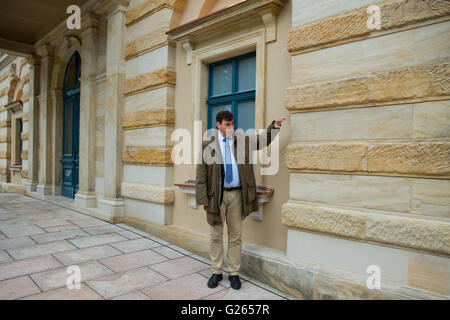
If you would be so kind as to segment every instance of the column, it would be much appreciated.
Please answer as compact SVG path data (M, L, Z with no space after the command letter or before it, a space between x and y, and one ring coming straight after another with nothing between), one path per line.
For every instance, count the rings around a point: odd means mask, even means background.
M30 66L29 101L28 122L29 141L28 139L28 178L25 182L24 187L27 192L36 191L38 180L38 142L39 137L38 132L39 124L39 106L37 96L39 93L40 67L40 57L36 56L33 56L28 59Z
M75 197L75 204L84 207L93 207L97 206L97 200L95 190L95 128L96 106L96 69L97 55L98 27L99 17L92 13L87 13L82 20L82 30L81 35L82 39L81 58L81 71L80 116L80 133L79 156L79 189Z
M42 195L48 195L52 194L52 180L51 174L52 156L52 150L51 146L52 142L51 137L51 98L50 94L51 78L54 61L54 54L55 48L49 45L43 45L37 52L39 56L41 56L40 81L40 93L38 97L39 101L39 129L39 164L39 168L37 192Z
M113 217L120 217L124 215L124 200L121 198L120 185L122 165L121 161L122 145L122 116L124 105L124 96L125 64L125 19L126 9L129 1L124 1L117 0L113 1L107 1L103 3L107 16L107 46L106 69L106 100L105 123L105 144L104 167L104 199L99 200L99 209Z

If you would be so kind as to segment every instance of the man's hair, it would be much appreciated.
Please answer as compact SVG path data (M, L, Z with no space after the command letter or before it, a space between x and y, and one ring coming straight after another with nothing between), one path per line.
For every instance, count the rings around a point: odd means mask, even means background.
M234 115L229 111L225 110L224 111L220 111L216 116L216 121L220 123L221 125L223 120L228 121L230 121L234 119Z

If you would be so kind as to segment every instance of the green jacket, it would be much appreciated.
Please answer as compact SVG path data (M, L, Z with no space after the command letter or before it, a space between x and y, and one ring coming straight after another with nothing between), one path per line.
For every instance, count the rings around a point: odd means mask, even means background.
M204 207L207 215L207 221L209 225L222 224L220 212L220 207L223 197L224 170L220 147L216 140L218 129L215 129L211 137L211 141L203 141L202 146L202 159L201 163L197 164L196 173L196 201L199 206L208 203L208 206ZM245 135L242 130L235 131L234 136L233 153L237 162L242 189L241 189L243 202L242 213L244 219L251 213L258 210L258 200L253 165L250 161L250 154L255 150L259 150L271 143L272 139L276 137L280 130L274 127L274 120L265 131L257 136L253 136ZM267 136L267 143L263 143Z

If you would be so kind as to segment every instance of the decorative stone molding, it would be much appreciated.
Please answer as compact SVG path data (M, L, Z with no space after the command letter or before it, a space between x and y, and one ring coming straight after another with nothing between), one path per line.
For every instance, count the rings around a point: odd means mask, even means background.
M25 179L29 178L28 177L28 170L22 169L21 172L21 177Z
M318 206L290 201L282 205L282 223L288 227L293 228L351 238L366 241L374 241L416 249L431 251L438 253L450 254L450 224L445 222L388 215L362 211L331 207Z
M359 78L332 82L326 82L290 87L285 90L285 108L292 112L308 112L312 110L322 110L361 107L380 105L387 105L438 100L450 99L450 60L446 60L411 67L407 67L389 71L375 72L367 76Z
M57 51L66 50L66 51L72 49L70 48L79 47L77 48L81 47L81 41L79 37L75 35L71 34L69 35L64 35L62 38L61 46L59 47ZM85 26L82 23L83 27Z
M204 37L211 37L237 27L241 29L247 25L254 23L254 21L261 21L265 29L266 37L265 41L270 42L276 40L276 16L284 6L286 2L285 0L249 0L245 1L241 1L236 4L214 12L210 14L179 26L176 26L167 32L174 41L186 42L186 37L191 37L190 46Z
M125 81L124 85L124 89L125 95L132 94L143 91L153 90L161 87L168 86L175 86L176 82L176 76L175 71L171 68L165 68L140 75L129 79Z
M10 159L11 157L11 156L10 152L0 151L0 159Z
M7 79L10 75L10 73L9 68L8 70L4 72L4 73L0 75L0 83Z
M153 32L143 36L127 44L125 52L125 59L129 60L143 54L162 47L168 45L173 45L173 42L169 42L166 32L169 29L165 28L161 28Z
M371 30L367 27L367 22L369 18L366 7L354 10L341 14L333 16L305 25L294 28L289 32L287 45L289 52L293 55L360 40L379 35L398 31L398 29L412 28L418 24L431 23L440 18L449 19L450 9L450 5L449 1L433 0L389 0L380 2L373 4L380 8L381 20L380 30L375 29Z
M172 147L130 147L125 147L122 153L122 162L125 164L147 165L166 166L173 166L173 163L171 159Z
M438 175L450 177L450 142L430 142L416 143L413 142L409 143L384 143L369 145L367 152L367 163L369 172L373 172L382 173L386 172L391 173L416 174Z
M174 9L174 5L176 0L147 0L142 3L134 8L129 10L126 15L126 25L129 25L138 21L145 17L155 13L165 8Z
M8 88L7 87L3 88L0 92L0 98L7 95L8 93Z
M121 187L121 193L123 197L164 204L172 204L174 201L174 189L169 187L165 187L156 185L151 185L139 183L122 182Z
M22 150L21 154L21 158L24 160L27 160L28 158L28 150Z
M186 63L187 65L191 65L192 63L192 53L195 47L195 43L193 38L191 37L185 37L181 42L181 44L186 53Z
M107 17L118 10L125 12L130 2L130 0L103 0L99 7L96 11L95 13L100 15L105 14Z
M5 106L5 110L6 110L13 114L21 112L23 110L23 106L22 101L18 100L19 101L15 101Z
M37 55L41 57L54 57L55 55L55 47L49 44L45 44L36 50Z
M0 121L0 128L10 128L11 126L11 120L2 120L4 121Z
M123 126L124 130L130 130L139 128L159 126L173 125L175 121L174 116L175 116L175 112L174 108L165 108L157 110L150 110L140 111L124 115Z
M0 143L7 143L11 142L11 137L9 136L1 136L0 139Z
M286 165L288 169L308 171L355 172L373 174L384 174L404 176L412 176L442 178L450 178L450 141L426 141L382 142L362 142L358 143L341 141L333 143L290 143L285 150Z

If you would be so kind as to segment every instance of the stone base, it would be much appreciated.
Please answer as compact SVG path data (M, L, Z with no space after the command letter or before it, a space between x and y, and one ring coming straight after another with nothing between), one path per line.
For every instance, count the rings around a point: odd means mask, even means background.
M335 268L303 261L297 258L290 257L280 251L258 245L248 244L243 244L241 263L241 273L273 287L293 297L300 299L417 299L448 299L448 297L381 279L380 289L367 289L367 277L351 272L345 271ZM192 252L209 260L209 239L207 235L201 235L173 225L164 226L125 216L122 222L134 227Z
M100 211L109 216L112 218L123 217L125 212L125 204L123 199L100 199L98 202L98 211Z
M4 182L0 182L0 192L9 193L18 193L23 194L25 190L25 189L22 185L9 183Z
M82 207L89 208L96 207L97 205L97 197L95 193L93 194L86 194L78 192L79 193L75 194L75 205Z
M62 189L61 191L62 187L60 186L52 186L52 195L57 196L61 196L62 194Z
M414 287L447 296L450 292L449 282L450 270L450 258L414 250L407 250L397 247L362 241L356 241L323 234L319 234L288 228L287 255L309 263L323 265L361 275L367 279L374 272L370 269L377 268L380 278L401 285Z
M53 190L52 186L48 186L38 185L36 190L38 194L45 196L47 195L51 195L53 194Z
M36 192L37 188L37 183L34 183L29 180L26 180L23 184L26 191L31 192Z

